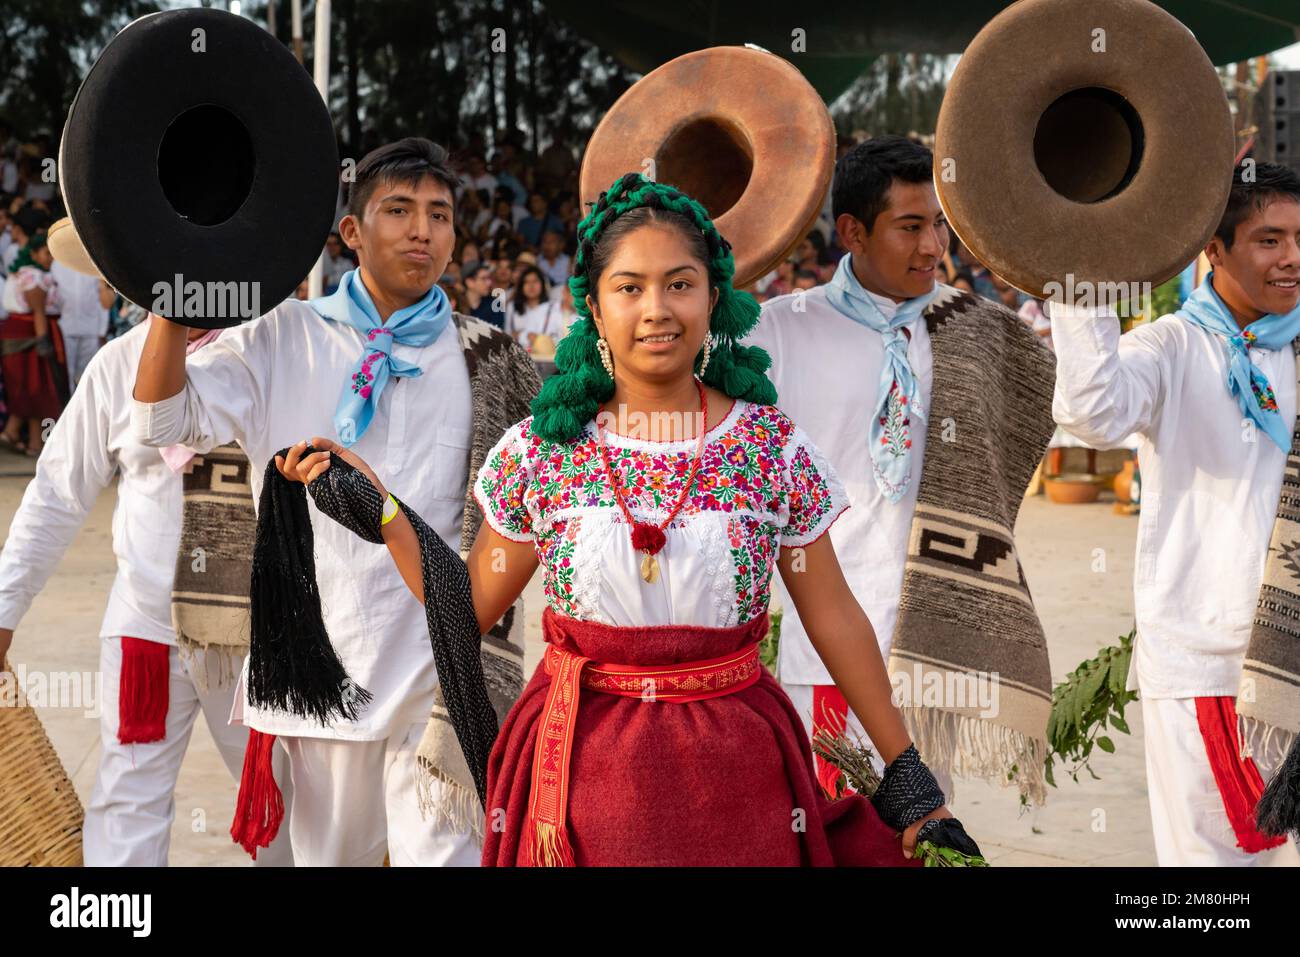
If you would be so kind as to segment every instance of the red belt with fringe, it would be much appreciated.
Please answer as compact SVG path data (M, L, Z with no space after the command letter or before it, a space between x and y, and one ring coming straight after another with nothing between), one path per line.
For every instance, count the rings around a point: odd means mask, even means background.
M574 866L574 859L566 828L570 762L581 688L646 701L684 703L725 696L755 684L762 670L757 641L740 651L715 658L656 666L595 663L591 659L548 645L542 662L551 679L535 745L528 817L525 830L534 866ZM760 639L766 632L766 615L741 627L752 627Z
M1249 853L1259 853L1284 844L1287 839L1285 835L1271 836L1261 833L1256 826L1256 810L1264 789L1262 776L1252 758L1241 755L1241 744L1238 734L1238 719L1233 696L1207 696L1195 698L1198 722L1207 753L1207 757L1228 817L1237 839L1237 846Z

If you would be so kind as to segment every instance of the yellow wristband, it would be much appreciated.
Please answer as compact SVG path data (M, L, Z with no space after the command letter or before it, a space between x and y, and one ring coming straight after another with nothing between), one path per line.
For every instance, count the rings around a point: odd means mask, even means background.
M399 510L398 503L390 493L385 503L383 511L381 525L387 525L397 514Z

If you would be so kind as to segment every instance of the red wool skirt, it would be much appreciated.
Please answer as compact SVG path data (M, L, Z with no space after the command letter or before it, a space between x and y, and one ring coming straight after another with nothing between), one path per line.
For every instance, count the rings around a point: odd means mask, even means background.
M57 418L68 400L69 394L64 343L56 316L49 319L50 336L54 351L50 357L41 357L33 347L17 352L0 355L7 410L10 415L25 419ZM35 338L34 320L30 314L10 314L0 326L0 340L23 340Z
M901 840L861 795L830 802L817 784L808 737L791 700L761 665L757 680L722 696L690 701L646 700L582 688L572 725L565 826L574 864L589 866L920 866L902 857ZM532 865L529 810L535 749L552 679L542 662L505 720L489 758L485 866ZM766 630L765 621L732 628L666 626L620 628L558 616L548 608L542 617L545 638L554 648L598 661L651 667L719 658L751 648Z

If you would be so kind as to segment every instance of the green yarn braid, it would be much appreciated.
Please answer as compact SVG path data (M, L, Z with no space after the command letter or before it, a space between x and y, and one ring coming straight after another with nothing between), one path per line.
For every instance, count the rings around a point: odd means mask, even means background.
M613 393L615 384L602 366L596 344L599 336L586 300L590 291L587 265L603 232L622 214L644 206L680 213L703 233L709 253L707 265L711 285L718 290L718 298L709 319L714 342L702 381L732 398L768 405L776 404L776 390L766 374L772 360L762 348L737 344L753 329L760 315L759 303L749 294L733 288L735 266L730 246L719 233L703 206L674 187L649 180L638 173L627 173L606 190L577 228L578 247L569 288L578 317L557 348L555 372L532 403L533 431L547 441L564 442L575 439ZM697 371L702 354L696 360Z

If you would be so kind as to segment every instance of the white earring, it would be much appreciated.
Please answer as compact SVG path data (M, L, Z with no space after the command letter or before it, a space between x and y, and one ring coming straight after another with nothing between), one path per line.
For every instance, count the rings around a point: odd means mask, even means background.
M703 347L703 354L700 367L698 374L701 378L703 376L707 367L709 361L714 340L711 331L706 336Z
M598 339L597 347L602 365L612 381L614 377L612 356L607 342L603 337Z

